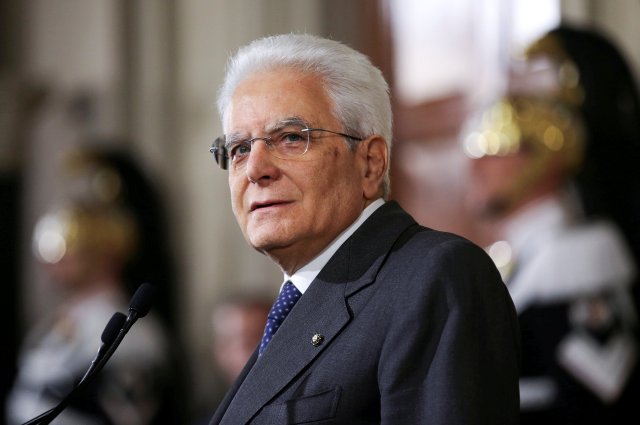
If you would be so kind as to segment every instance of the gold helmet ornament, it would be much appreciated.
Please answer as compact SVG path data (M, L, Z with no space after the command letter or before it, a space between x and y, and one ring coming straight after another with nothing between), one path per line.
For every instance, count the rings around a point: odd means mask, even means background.
M43 215L37 223L33 235L33 249L37 258L42 262L53 264L59 262L68 252L87 252L100 255L111 255L124 262L130 259L133 254L138 238L135 219L121 199L123 190L122 177L115 169L100 159L99 153L82 149L69 153L64 164L66 175L66 194L62 206L52 209Z
M52 210L40 218L36 225L33 237L33 249L38 259L45 263L54 264L60 261L70 252L88 252L93 254L114 256L124 262L129 259L134 250L137 238L134 222L131 216L123 210L113 206L72 204Z
M506 156L526 151L536 157L547 158L552 155L560 155L569 169L577 169L581 162L584 144L584 131L582 121L577 110L569 105L549 99L520 95L510 95L503 98L482 112L473 130L467 134L464 143L465 151L471 158L480 158L484 156Z
M496 102L473 116L467 123L462 140L465 153L473 159L492 156L526 155L528 159L525 166L509 181L500 201L502 208L508 208L516 203L542 179L552 162L559 162L567 178L579 170L583 160L586 141L584 123L579 109L583 96L578 70L552 37L548 35L535 42L527 51L523 62L515 64L506 95Z

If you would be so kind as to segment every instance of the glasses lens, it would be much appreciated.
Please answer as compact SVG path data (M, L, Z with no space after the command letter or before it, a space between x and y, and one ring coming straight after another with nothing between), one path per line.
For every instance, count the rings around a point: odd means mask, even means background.
M284 159L303 155L308 150L309 142L309 132L304 130L305 128L298 126L289 126L273 134L271 138L272 144L278 156Z
M228 154L233 164L239 164L248 158L251 151L253 141L239 141L237 142L233 142L228 145Z
M224 169L228 169L228 160L230 159L234 167L242 166L246 161L255 143L259 140L263 140L271 152L278 158L285 159L303 155L307 152L309 146L310 138L308 129L303 126L290 125L273 132L268 137L258 137L248 140L229 140L228 142L224 136L216 139L210 149L217 163Z

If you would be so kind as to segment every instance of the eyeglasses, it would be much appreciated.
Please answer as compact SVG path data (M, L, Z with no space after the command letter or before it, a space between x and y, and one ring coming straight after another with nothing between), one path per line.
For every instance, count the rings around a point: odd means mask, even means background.
M252 139L238 139L233 137L223 136L217 138L213 143L209 150L212 154L217 164L224 170L228 169L230 159L233 167L241 167L246 163L255 141L259 140L263 140L272 154L279 159L289 159L302 156L308 151L312 132L325 132L361 142L362 138L330 130L315 128L310 128L300 125L293 125L289 124L270 132L268 136L251 138Z

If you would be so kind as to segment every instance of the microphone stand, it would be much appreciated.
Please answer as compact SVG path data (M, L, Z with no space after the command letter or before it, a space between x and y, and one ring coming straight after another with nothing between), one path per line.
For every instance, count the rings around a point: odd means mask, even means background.
M132 298L129 309L129 314L123 324L116 337L110 345L105 353L100 359L100 350L96 358L78 384L54 407L21 425L48 425L64 410L75 396L90 383L94 380L97 375L103 368L119 346L125 336L136 321L147 314L151 306L151 299L155 290L153 286L145 283L140 286ZM117 315L117 312L104 330L106 330Z

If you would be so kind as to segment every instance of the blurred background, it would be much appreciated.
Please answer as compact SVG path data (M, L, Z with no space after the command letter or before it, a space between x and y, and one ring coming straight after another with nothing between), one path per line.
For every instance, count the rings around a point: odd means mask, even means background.
M273 264L247 247L231 213L226 173L218 169L208 152L210 142L222 132L214 103L229 53L259 36L287 32L308 32L338 39L366 53L383 70L392 87L395 115L395 136L392 160L392 196L426 226L459 233L483 245L490 241L462 207L468 161L457 138L467 112L504 91L508 62L526 45L561 22L584 25L604 31L624 53L636 75L640 75L640 1L554 0L187 0L5 0L0 3L0 262L2 273L2 400L14 381L18 349L28 329L61 302L32 251L32 237L37 220L69 190L64 176L65 158L73 149L90 147L115 148L130 153L159 191L166 221L159 233L166 233L174 275L162 292L162 313L171 331L171 342L183 357L187 421L193 421L213 410L223 384L211 356L212 312L219 301L237 293L273 298L283 277Z

